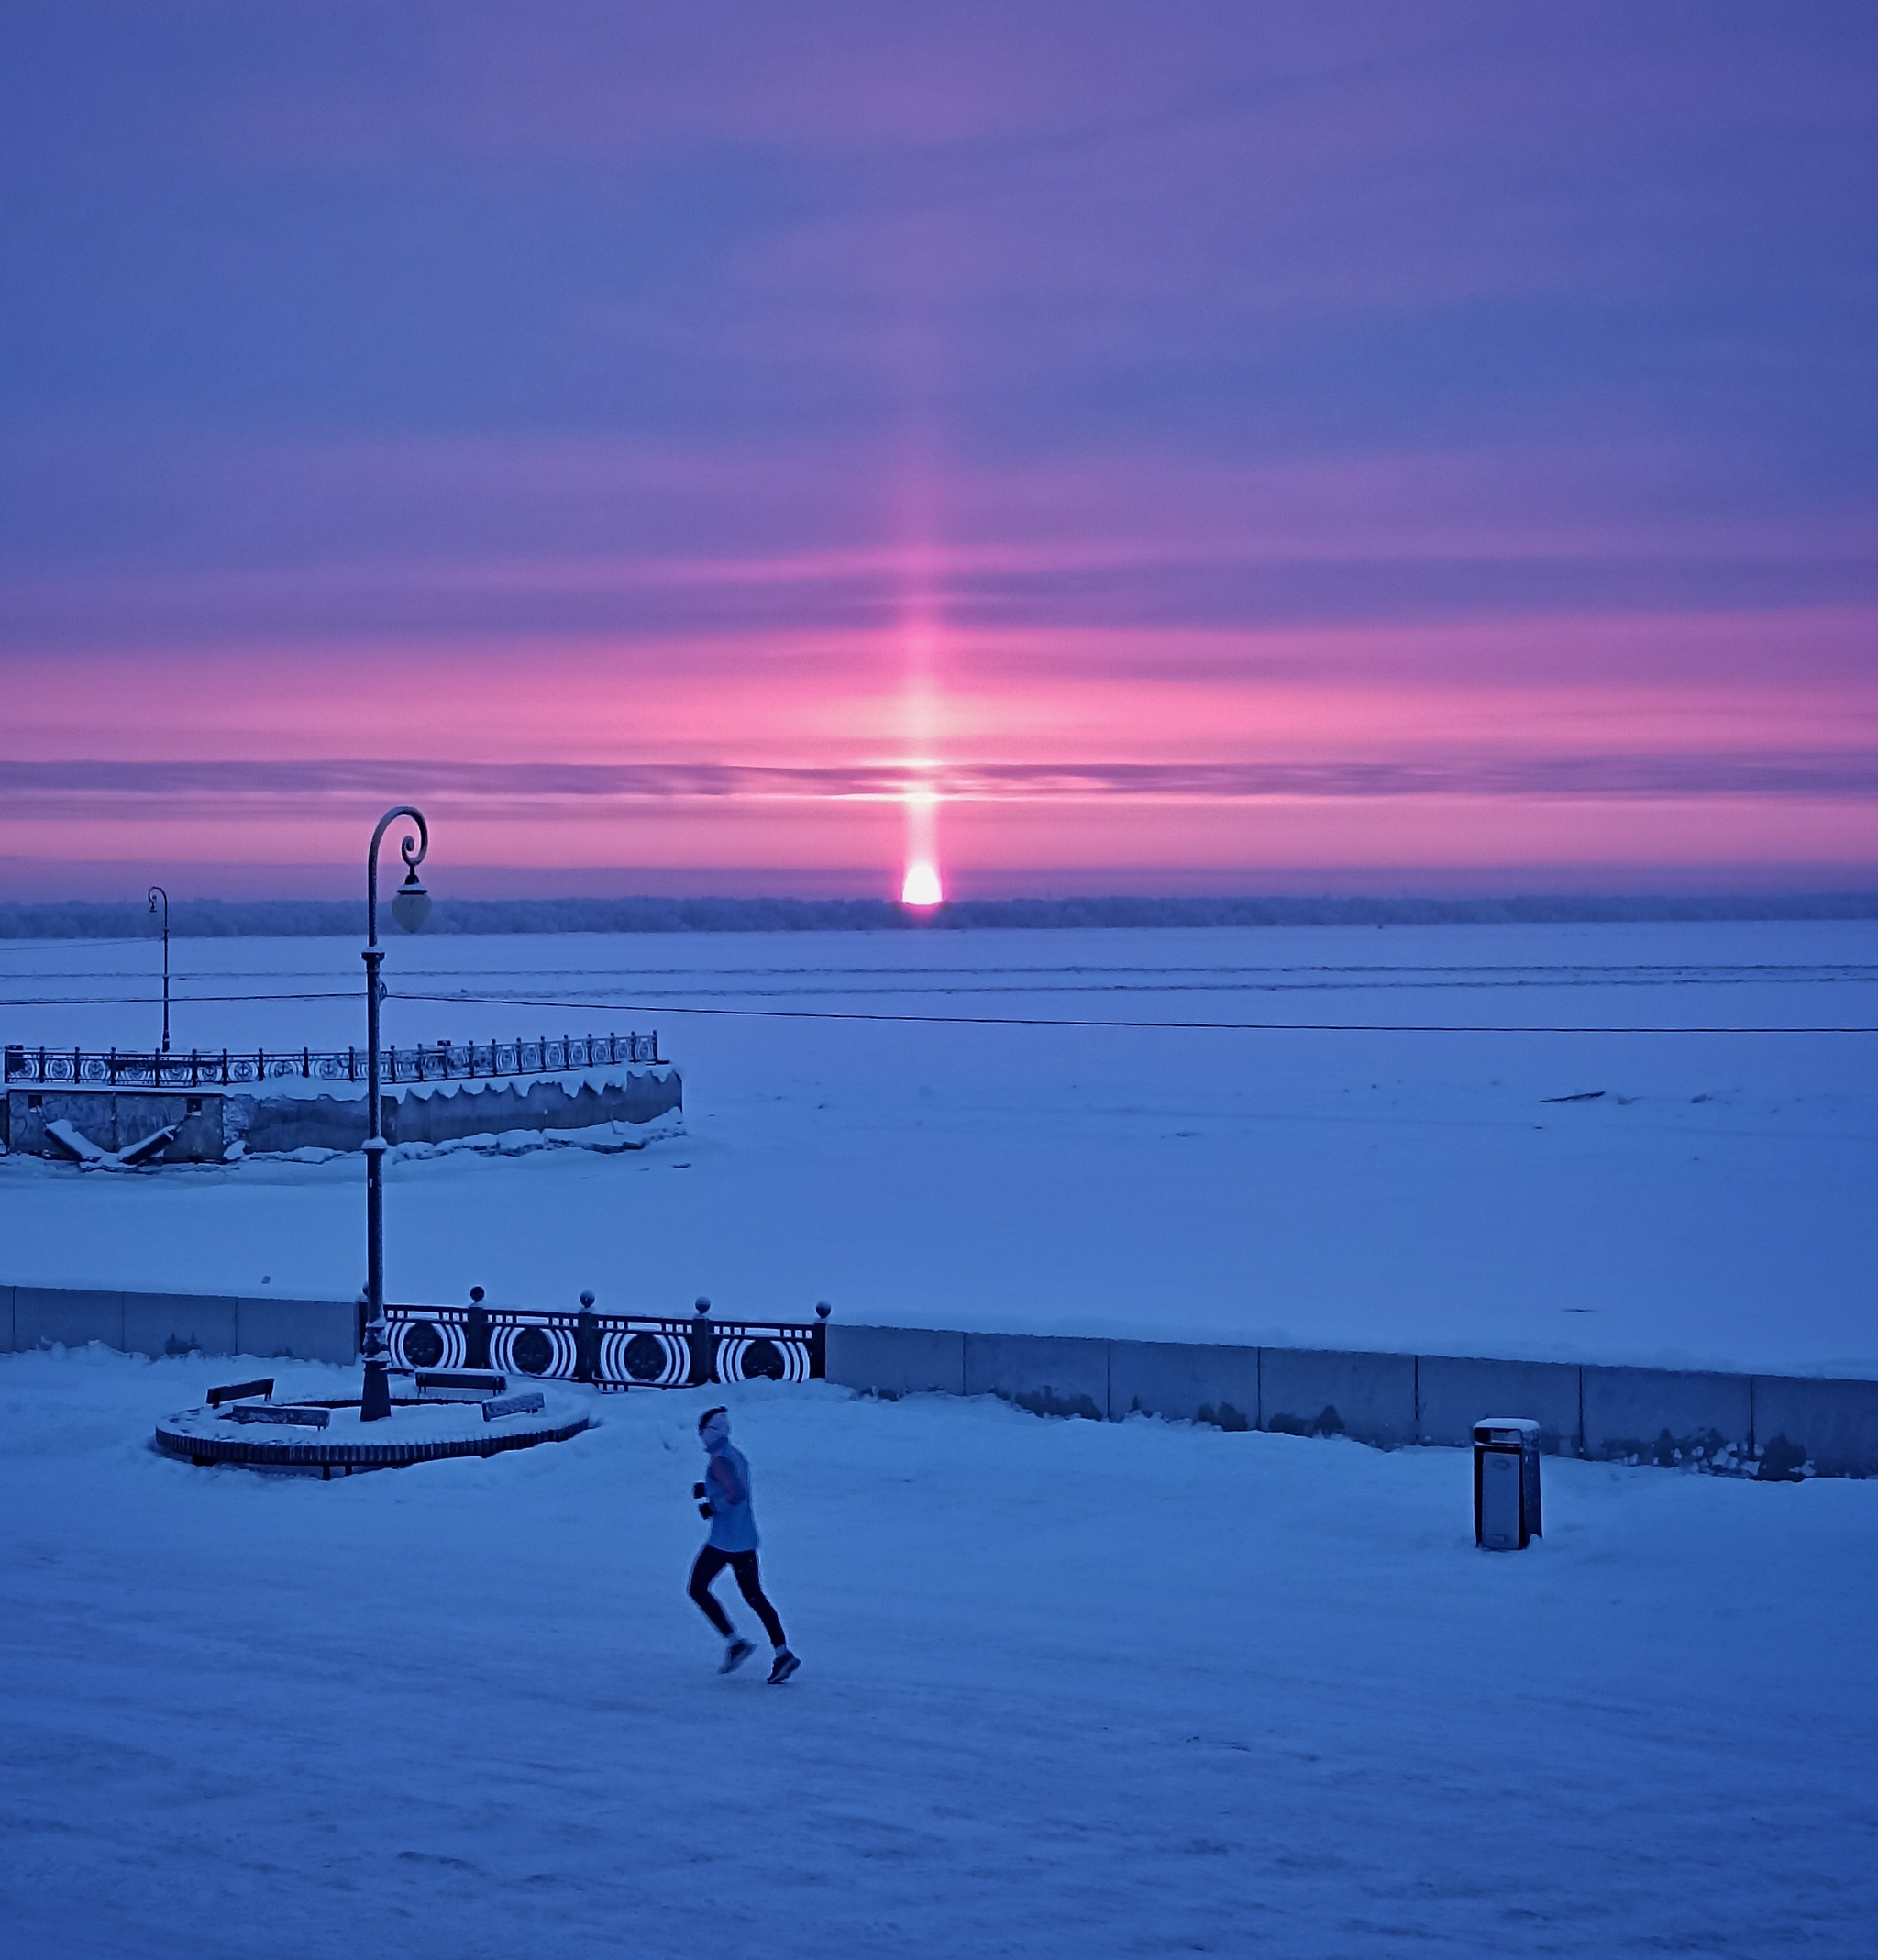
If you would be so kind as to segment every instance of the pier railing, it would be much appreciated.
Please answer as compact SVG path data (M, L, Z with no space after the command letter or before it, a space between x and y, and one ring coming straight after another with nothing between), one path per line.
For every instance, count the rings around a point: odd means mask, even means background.
M359 1047L340 1051L287 1050L94 1051L6 1045L0 1052L0 1080L8 1085L116 1088L190 1089L257 1084L293 1077L327 1082L364 1083L367 1055ZM633 1033L459 1044L443 1042L410 1046L388 1046L381 1055L381 1080L389 1084L487 1079L571 1072L613 1065L661 1063L657 1030L646 1035Z

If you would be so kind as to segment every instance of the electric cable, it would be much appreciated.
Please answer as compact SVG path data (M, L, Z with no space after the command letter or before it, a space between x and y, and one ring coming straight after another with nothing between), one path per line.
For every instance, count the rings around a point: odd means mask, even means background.
M1833 1035L1878 1034L1878 1025L1543 1025L1416 1024L1322 1024L1290 1022L1207 1022L974 1015L930 1015L857 1011L826 1011L707 1007L495 996L464 991L449 994L399 992L393 997L454 1004L458 1002L652 1015L678 1013L707 1016L928 1024L1191 1031L1431 1034Z
M1878 1024L1658 1024L1353 1023L1277 1021L1199 1021L967 1014L924 1014L857 1010L812 1010L709 1006L495 995L463 991L443 993L392 990L386 998L446 1004L481 1004L597 1013L901 1024L1198 1032L1478 1035L1852 1035L1878 1034ZM356 1001L359 989L207 994L171 994L172 1005ZM39 996L0 999L0 1007L155 1005L162 996L125 994L109 996Z

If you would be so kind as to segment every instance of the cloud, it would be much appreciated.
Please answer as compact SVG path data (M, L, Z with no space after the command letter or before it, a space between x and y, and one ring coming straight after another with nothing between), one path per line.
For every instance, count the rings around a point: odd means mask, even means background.
M1822 752L1475 757L1435 760L1287 763L1002 762L937 768L694 764L439 763L433 761L0 761L0 807L42 815L50 803L159 808L169 818L258 803L290 811L314 802L422 798L475 809L479 814L589 803L901 803L917 791L949 803L1172 802L1229 803L1273 799L1795 797L1878 802L1878 748Z

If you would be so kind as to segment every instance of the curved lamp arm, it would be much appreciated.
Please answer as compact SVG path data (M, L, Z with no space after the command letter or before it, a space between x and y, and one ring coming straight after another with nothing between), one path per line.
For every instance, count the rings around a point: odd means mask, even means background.
M396 806L381 818L373 833L368 855L368 946L377 946L378 857L382 838L389 828L402 819L414 824L418 835L403 838L399 847L407 869L407 884L416 885L416 868L424 861L428 847L427 825L421 812L414 806Z

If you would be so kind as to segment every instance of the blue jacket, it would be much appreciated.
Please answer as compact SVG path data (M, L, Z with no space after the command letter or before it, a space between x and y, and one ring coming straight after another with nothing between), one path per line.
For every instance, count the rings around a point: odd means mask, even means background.
M726 1440L712 1449L704 1482L712 1511L708 1545L729 1554L757 1550L759 1541L752 1512L750 1474L746 1457Z

